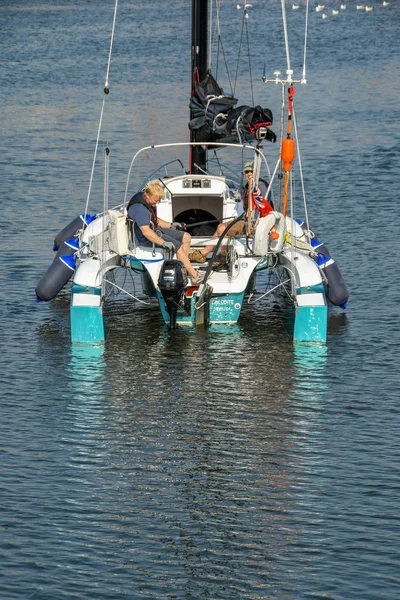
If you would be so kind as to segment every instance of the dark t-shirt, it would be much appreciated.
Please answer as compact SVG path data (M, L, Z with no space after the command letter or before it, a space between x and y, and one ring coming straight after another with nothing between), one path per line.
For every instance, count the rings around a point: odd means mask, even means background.
M150 209L146 208L143 204L135 203L129 207L128 212L129 217L135 221L134 226L135 234L137 238L139 244L148 244L149 242L140 229L143 226L150 225L150 215L151 217Z
M151 246L152 244L144 235L140 229L143 226L150 225L151 209L140 203L135 203L130 206L128 210L128 216L135 221L134 228L136 237L139 245L144 246ZM172 230L168 228L156 227L156 233L166 241L173 241L176 251L180 249L183 239L184 231ZM156 244L157 247L162 247L162 244Z

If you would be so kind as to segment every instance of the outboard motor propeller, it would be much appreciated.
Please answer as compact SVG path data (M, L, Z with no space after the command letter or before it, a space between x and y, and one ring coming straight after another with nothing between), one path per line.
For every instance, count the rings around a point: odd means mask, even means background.
M166 304L166 308L170 316L170 320L169 329L177 329L176 319L177 317L177 310L181 305L184 293L184 290L188 283L188 277L186 269L181 261L175 260L165 260L160 272L158 283L158 285Z

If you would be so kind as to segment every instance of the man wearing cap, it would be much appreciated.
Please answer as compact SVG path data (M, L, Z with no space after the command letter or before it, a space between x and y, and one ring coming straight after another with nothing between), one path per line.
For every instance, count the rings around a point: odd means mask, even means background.
M262 218L274 209L267 199L267 195L268 183L260 179L257 186L253 184L253 162L246 162L244 169L244 174L247 182L245 185L242 199L244 211L247 211L248 199L248 186L251 185L252 208L257 209ZM202 263L207 260L207 255L214 250L214 246L210 245L201 249L192 250L189 255L189 259L195 262ZM227 237L235 236L244 234L246 225L244 220L240 220L231 227L227 233ZM226 249L222 246L220 256L214 262L214 266L219 267L223 266L226 261ZM222 235L226 228L232 221L227 221L219 224L213 236L218 238Z
M257 186L253 182L253 162L249 162L245 164L244 171L245 177L247 182L245 186L242 200L245 211L247 209L248 197L248 186L251 185L252 195L252 208L258 210L262 218L274 209L267 198L268 184L265 180L260 179Z

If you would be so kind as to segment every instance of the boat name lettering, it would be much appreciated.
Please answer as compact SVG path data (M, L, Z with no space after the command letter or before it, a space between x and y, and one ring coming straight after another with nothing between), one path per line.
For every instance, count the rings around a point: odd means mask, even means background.
M218 299L213 302L214 306L231 305L235 304L233 299Z

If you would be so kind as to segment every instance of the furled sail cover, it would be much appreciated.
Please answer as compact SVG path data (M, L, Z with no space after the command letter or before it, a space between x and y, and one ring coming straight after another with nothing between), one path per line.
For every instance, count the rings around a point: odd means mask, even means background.
M203 81L195 84L194 93L190 102L190 107L193 117L189 123L190 130L194 132L196 142L244 143L259 138L262 131L262 138L272 142L276 141L276 134L269 128L274 120L270 109L259 106L252 107L245 105L236 107L237 99L229 96L225 96L222 89L212 75L209 72Z

